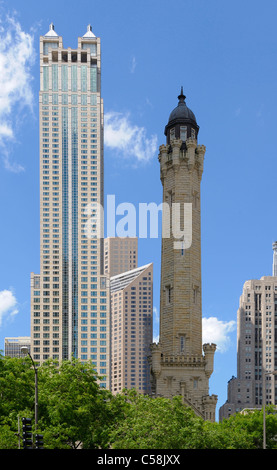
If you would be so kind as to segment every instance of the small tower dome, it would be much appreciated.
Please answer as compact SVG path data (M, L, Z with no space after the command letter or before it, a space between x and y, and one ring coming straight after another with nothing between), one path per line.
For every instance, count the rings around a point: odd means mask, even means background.
M179 96L178 95L179 102L177 106L170 114L169 119L164 132L167 138L167 144L170 144L171 139L180 139L185 142L187 138L191 137L197 140L197 135L199 130L199 126L197 124L196 118L194 114L187 106L185 101L186 97L183 93L183 87L181 87L181 92Z

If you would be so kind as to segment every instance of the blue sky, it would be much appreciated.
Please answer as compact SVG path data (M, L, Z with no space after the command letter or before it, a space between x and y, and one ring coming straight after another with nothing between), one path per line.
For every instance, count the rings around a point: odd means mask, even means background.
M161 202L162 189L159 177L158 146L165 143L164 129L171 111L177 104L177 97L183 85L187 104L195 113L200 129L198 142L206 146L201 198L202 210L202 274L204 339L216 342L219 347L215 355L215 369L210 382L210 393L218 394L218 408L225 402L227 395L227 382L236 372L236 315L243 284L248 279L258 278L272 273L272 242L277 239L276 200L276 156L277 48L276 25L277 5L274 0L268 0L261 5L259 1L181 0L142 0L60 1L9 0L0 2L0 320L0 349L4 349L4 337L30 334L30 271L39 272L39 154L38 141L39 36L46 33L52 21L66 47L77 47L77 38L85 33L89 22L95 35L101 37L102 55L102 93L108 126L105 138L105 195L115 194L116 203L129 202L137 206L141 202ZM160 239L139 240L139 265L154 262L154 312L159 313ZM116 124L120 130L116 147L112 147L108 131Z

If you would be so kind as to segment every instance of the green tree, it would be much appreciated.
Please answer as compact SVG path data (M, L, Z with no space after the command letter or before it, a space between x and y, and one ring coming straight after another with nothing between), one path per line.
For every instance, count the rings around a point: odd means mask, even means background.
M10 428L10 426L1 424L3 425L0 425L0 449L14 449L18 448L18 438L15 433Z
M44 434L44 448L78 448L81 444L84 449L105 446L101 440L104 435L102 430L107 424L108 420L105 412L110 395L107 391L101 389L99 385L99 379L92 363L83 364L79 361L74 359L70 361L63 361L59 364L53 361L44 364L38 368L38 395L39 409L38 432ZM23 359L0 356L0 448L17 447L17 438L11 442L10 437L18 432L18 416L32 418L34 427L34 372L30 358L27 357ZM114 415L110 412L110 420Z
M39 408L40 424L40 429L43 430L45 442L49 448L71 448L75 449L80 447L85 448L96 448L101 446L99 428L105 420L106 397L108 393L99 387L98 378L93 363L82 363L78 360L73 359L70 361L64 361L58 365L54 360L44 364L39 368L40 376Z
M7 448L11 449L18 448L18 437L15 436L18 432L18 419L24 416L29 417L33 417L34 411L34 373L30 368L28 360L16 358L11 358L5 357L0 354L0 449Z
M8 417L12 415L16 415L22 410L32 408L33 404L34 384L34 374L29 365L30 363L28 359L8 358L0 355L0 423L9 419Z
M191 408L184 406L180 396L172 399L160 398L153 398L139 394L134 390L125 391L114 396L108 391L100 388L101 379L97 376L92 363L81 363L78 359L59 363L49 361L38 368L38 385L39 411L38 432L44 435L44 448L83 448L92 449L96 448L135 449L253 449L262 448L263 436L263 413L258 410L244 414L238 413L227 420L217 423L206 421L196 416ZM0 356L0 449L18 448L18 420L24 416L31 418L34 426L34 407L35 389L34 372L30 358L19 359ZM267 448L277 449L277 418L273 407L268 407L266 418Z
M111 447L123 449L166 449L197 448L200 444L200 437L203 431L203 427L204 421L200 418L196 417L193 411L189 408L184 406L180 397L174 397L173 399L159 398L153 398L138 394L134 389L118 396L115 398L121 402L121 410L124 410L124 419L121 418L111 430L110 435Z
M228 419L224 419L221 423L218 423L219 431L226 436L226 444L225 448L233 448L240 449L238 448L259 449L263 447L263 414L261 410L251 410L245 414L237 413ZM266 407L266 425L267 447L273 449L277 448L277 443L276 439L277 433L277 419L275 409L272 405L271 406Z
M196 416L190 408L184 406L180 397L175 397L171 400L163 398L152 398L138 394L134 391L129 391L114 398L120 403L121 417L116 424L110 424L110 444L112 448L131 449L251 449L262 448L263 432L263 413L259 410L245 414L238 413L227 420L212 423ZM271 413L266 415L267 443L267 448L276 448L277 424L277 417L270 408Z

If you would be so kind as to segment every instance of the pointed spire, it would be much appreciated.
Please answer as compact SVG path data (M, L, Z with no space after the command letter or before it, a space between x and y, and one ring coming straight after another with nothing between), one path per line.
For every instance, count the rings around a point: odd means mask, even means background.
M92 28L90 24L87 27L87 32L82 36L85 38L94 38L95 36L92 31Z
M58 35L55 31L54 29L54 25L52 21L50 25L49 24L49 29L48 33L45 34L45 37L58 37Z
M183 94L183 86L181 86L181 92L179 96L178 95L179 103L184 103L185 101L186 96Z

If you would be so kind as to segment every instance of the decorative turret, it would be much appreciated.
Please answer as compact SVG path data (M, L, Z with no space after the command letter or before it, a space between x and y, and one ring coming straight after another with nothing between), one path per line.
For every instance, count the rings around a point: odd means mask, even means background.
M206 365L205 366L205 372L208 378L209 377L210 377L213 371L214 367L214 356L216 349L216 345L212 343L213 344L209 344L207 343L203 345L203 350L205 354Z
M165 128L164 132L167 138L167 145L174 139L180 139L184 142L190 137L197 139L199 128L197 124L195 115L187 106L185 101L186 97L183 93L183 87L181 87L181 92L179 96L178 95L179 102L176 108L174 108L169 117L168 123Z
M54 25L52 22L49 26L49 31L43 36L45 37L53 38L52 37L58 38L58 35L55 30Z

